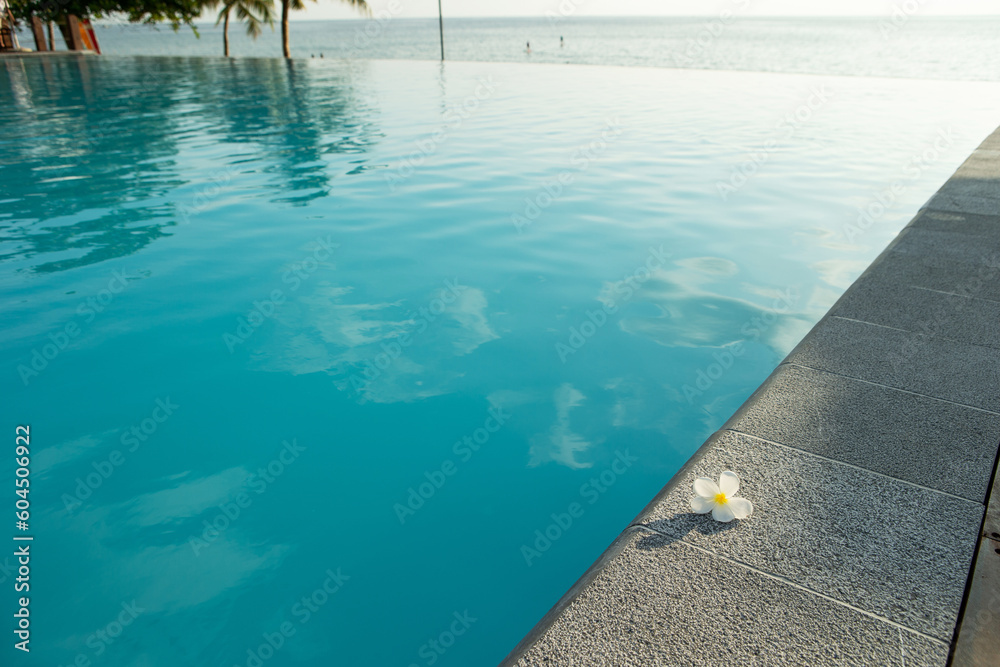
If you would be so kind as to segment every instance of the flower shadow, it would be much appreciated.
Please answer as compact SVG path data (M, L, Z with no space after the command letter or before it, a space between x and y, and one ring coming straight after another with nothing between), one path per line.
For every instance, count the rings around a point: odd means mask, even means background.
M736 520L726 523L718 522L712 518L710 514L698 514L691 512L679 512L671 517L642 522L636 526L655 532L649 533L637 541L636 546L641 549L649 550L661 547L683 539L687 535L692 532L697 532L703 535L715 535L737 528L740 521Z

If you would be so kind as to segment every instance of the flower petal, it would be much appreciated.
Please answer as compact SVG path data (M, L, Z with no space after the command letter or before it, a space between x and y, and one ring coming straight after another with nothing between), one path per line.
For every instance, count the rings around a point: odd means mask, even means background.
M700 514L704 514L710 512L717 504L711 499L697 496L691 500L691 507L693 512Z
M714 498L720 491L719 487L711 478L701 477L696 479L693 486L695 493L704 498Z
M750 516L753 511L753 505L747 498L731 498L728 504L736 519L744 519Z
M717 505L712 511L712 515L714 519L720 522L731 522L735 517L734 513L727 503L726 505Z
M720 476L719 486L722 492L731 497L738 493L740 484L738 476L733 471L724 471Z

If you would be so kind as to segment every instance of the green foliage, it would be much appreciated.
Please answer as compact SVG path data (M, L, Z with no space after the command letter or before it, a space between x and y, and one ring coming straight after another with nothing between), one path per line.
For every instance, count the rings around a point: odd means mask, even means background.
M340 1L358 10L365 15L370 15L370 9L365 0L342 0ZM302 10L306 8L303 0L282 0L288 2L290 9L295 10Z
M130 22L145 23L168 22L176 29L183 24L191 25L199 17L204 6L204 0L11 0L10 4L15 17L19 19L26 19L32 15L39 16L43 21L56 20L68 14L73 14L83 18L100 18L114 14L125 16Z
M274 21L274 0L206 0L204 7L214 9L221 5L216 24L217 26L231 12L235 14L235 18L246 23L248 35L255 39L260 36L264 24L273 27Z
M221 22L230 11L237 19L246 23L248 33L253 37L259 36L264 24L273 25L275 14L275 0L10 0L10 5L15 17L22 20L34 15L45 21L56 21L68 14L73 14L81 18L101 18L113 15L124 16L130 22L151 24L158 23L170 23L175 30L185 24L194 28L193 22L200 17L203 9L221 7L218 17ZM281 0L284 48L287 55L287 22L288 10L301 10L305 8L304 0ZM370 15L370 10L365 0L340 0L345 4L353 7L365 15Z

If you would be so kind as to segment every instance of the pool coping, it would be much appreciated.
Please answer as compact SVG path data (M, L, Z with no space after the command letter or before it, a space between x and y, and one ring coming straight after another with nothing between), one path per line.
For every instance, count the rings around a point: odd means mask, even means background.
M47 57L88 56L93 56L100 55L95 51L86 49L79 50L68 50L38 51L34 50L28 51L6 51L0 52L0 58L19 58L24 57L28 58Z
M718 432L713 434L501 663L501 667L547 664L712 664L713 656L725 655L728 662L759 663L761 650L807 651L812 664L867 664L899 632L898 665L984 664L1000 651L1000 490L997 472L1000 439L1000 341L992 334L1000 309L1000 254L990 248L1000 248L1000 127L985 140ZM794 512L782 490L804 473L819 488L837 476L837 489L866 489L915 499L878 507L883 516L872 519L854 498L816 508L805 498L806 514L828 532L837 556L826 564L768 555L789 545L770 541L776 529L790 529L779 515ZM731 632L706 632L706 618L672 619L668 631L653 626L663 611L698 615L698 605L710 610L720 590L740 593L763 582L796 599L789 637L805 628L829 630L836 614L846 633L823 648L783 644L760 613L729 622ZM743 463L744 493L758 504L754 516L723 531L712 527L712 520L682 509L693 495L691 481L732 462ZM771 470L754 470L745 439L780 463ZM885 531L866 542L849 533L862 519ZM698 554L694 565L685 565L700 587L693 591L674 567L691 553ZM912 550L897 548L901 538L917 541L937 558L914 559ZM928 516L929 527L915 534L907 516L919 512ZM806 408L821 416L818 432L807 429ZM885 431L884 421L894 428L887 440L865 438ZM815 535L790 533L823 550ZM889 584L895 593L879 599L880 586ZM732 581L732 572L742 572L753 582ZM851 590L855 578L862 580L863 596ZM861 567L873 560L880 569L870 572ZM767 488L773 497L757 498Z

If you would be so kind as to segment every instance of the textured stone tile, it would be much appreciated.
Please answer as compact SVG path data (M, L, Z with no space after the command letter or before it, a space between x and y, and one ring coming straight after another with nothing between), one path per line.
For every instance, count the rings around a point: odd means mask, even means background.
M991 149L980 149L974 152L966 161L962 166L967 166L984 169L988 171L993 169L995 165L1000 165L1000 144L997 148Z
M909 225L910 229L921 229L930 231L947 232L977 237L980 242L992 243L994 247L1000 247L1000 215L994 216L989 216L923 209Z
M983 514L982 504L956 498L730 431L713 436L707 453L685 475L673 491L661 498L638 519L642 525L777 576L947 642L951 639ZM724 469L736 472L742 480L740 494L753 502L756 510L750 519L720 525L709 516L691 513L692 483L697 476L717 477Z
M966 233L938 231L919 228L908 228L893 245L865 275L886 277L897 283L1000 302L1000 244L989 243L987 238ZM982 224L983 218L978 218L976 224Z
M931 198L925 207L939 210L964 212L987 215L996 215L1000 210L1000 200L992 198L963 195L950 194L946 192L939 192Z
M939 191L939 193L960 198L968 197L1000 199L1000 179L993 177L990 169L984 167L980 169L976 163L960 169ZM1000 200L995 204L1000 211Z
M967 170L961 175L957 174L939 190L940 194L958 198L972 197L997 200L996 210L1000 210L1000 181L990 178L985 178L981 173Z
M996 151L1000 150L1000 129L995 131L988 137L984 141L977 150L977 153L984 150L989 150Z
M846 295L830 311L831 315L947 338L971 344L1000 348L1000 301L967 297L909 285L896 279L891 271L882 270L880 265L857 281Z
M955 174L938 192L956 197L978 197L1000 199L1000 180L989 178L985 172L970 167ZM1000 209L1000 201L997 208Z
M992 179L1000 181L1000 151L978 151L970 156L959 168L954 175L960 178L969 178Z
M545 665L564 667L659 667L741 665L775 665L848 666L899 665L904 658L906 666L945 666L948 646L861 613L662 536L633 532L625 548L607 565L515 665L526 667Z
M781 366L746 405L726 424L727 428L791 446L897 478L960 496L974 502L981 502L986 496L993 462L1000 439L1000 416L819 371L785 364Z
M988 171L994 169L996 164L1000 163L1000 144L994 148L980 148L973 152L960 167L960 169L969 166L973 166L982 168Z
M957 667L995 667L1000 661L1000 592L1000 541L984 539L981 543L971 583L968 601L956 644L953 664Z
M827 371L996 412L1000 411L1000 351L859 322L832 317L824 319L787 357L788 362Z

